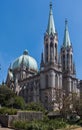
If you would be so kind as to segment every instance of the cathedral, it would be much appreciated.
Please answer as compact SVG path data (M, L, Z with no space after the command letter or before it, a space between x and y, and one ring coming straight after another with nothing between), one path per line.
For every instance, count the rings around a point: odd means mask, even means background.
M40 69L38 69L38 65L36 60L32 57L30 55L26 49L23 53L23 54L16 59L12 63L8 70L7 78L6 80L6 84L18 95L22 96L26 102L26 103L33 102L41 102L47 110L56 110L58 105L56 100L57 92L61 92L59 93L60 97L61 97L64 92L67 96L68 95L71 93L75 93L79 96L80 96L79 81L76 76L76 71L74 62L73 57L73 49L69 33L68 28L68 23L66 19L65 23L64 38L62 43L63 43L60 50L60 52L58 55L58 34L56 30L53 16L52 3L50 3L49 17L48 21L48 25L44 35L44 50L41 55L41 58Z

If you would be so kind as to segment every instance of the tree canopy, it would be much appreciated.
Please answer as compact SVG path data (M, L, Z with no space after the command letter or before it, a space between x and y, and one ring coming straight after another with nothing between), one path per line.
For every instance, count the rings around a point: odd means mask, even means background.
M5 85L1 84L3 85L0 85L0 105L3 106L8 107L12 107L18 109L23 109L25 106L25 102L23 98L19 96L16 95L11 89L6 86L8 85L3 84Z

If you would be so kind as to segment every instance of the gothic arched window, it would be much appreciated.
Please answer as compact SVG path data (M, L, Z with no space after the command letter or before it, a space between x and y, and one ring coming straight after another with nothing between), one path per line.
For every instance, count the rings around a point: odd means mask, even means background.
M62 59L63 63L63 69L65 69L65 56L64 54L62 58L64 59Z
M67 52L67 67L68 69L69 61L69 54Z
M72 68L72 53L71 55L71 70Z
M52 41L50 44L50 56L52 60L54 55L53 43Z
M46 44L46 60L48 63L48 44Z
M53 43L51 41L50 46L51 47L53 47Z
M57 44L55 42L55 61L57 61Z

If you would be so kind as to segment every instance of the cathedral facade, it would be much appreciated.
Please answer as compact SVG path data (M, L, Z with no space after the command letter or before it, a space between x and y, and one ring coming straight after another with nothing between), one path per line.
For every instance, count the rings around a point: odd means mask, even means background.
M31 57L26 49L23 54L15 60L9 68L8 71L6 82L9 87L18 95L24 96L23 97L27 103L32 102L40 102L44 105L46 109L51 110L56 110L58 106L56 105L58 105L56 100L57 92L59 92L59 96L62 97L63 94L69 95L71 93L76 93L79 97L80 91L78 87L79 85L79 81L76 77L76 73L75 66L73 58L73 49L70 38L68 28L68 23L66 19L65 24L64 38L62 46L60 50L60 52L58 55L58 35L55 26L53 15L52 7L52 3L50 3L50 7L48 24L47 29L44 35L44 50L41 55L41 59L40 68L39 70L38 67L36 60L32 57Z

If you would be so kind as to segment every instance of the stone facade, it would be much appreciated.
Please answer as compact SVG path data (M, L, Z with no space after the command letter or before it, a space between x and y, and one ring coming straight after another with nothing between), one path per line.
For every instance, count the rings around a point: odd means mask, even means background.
M64 39L63 44L60 50L60 54L58 54L58 35L56 31L54 21L52 9L52 5L50 2L50 8L48 25L47 30L44 36L44 52L42 52L41 57L41 59L40 70L38 71L35 66L35 61L32 59L30 59L32 62L28 61L29 57L27 51L24 51L23 55L17 60L15 62L13 66L12 64L9 68L6 82L9 87L16 93L19 95L23 96L25 100L27 103L32 102L42 102L46 109L50 110L54 110L58 109L58 104L56 103L56 99L57 91L62 92L61 97L63 93L67 93L65 94L69 95L69 93L77 93L78 97L80 93L78 87L78 85L79 83L77 77L76 79L76 74L75 65L73 59L73 48L70 40L68 28L67 21L65 21L65 26ZM28 62L29 64L30 65L25 64ZM19 63L18 65L18 61L21 61Z

